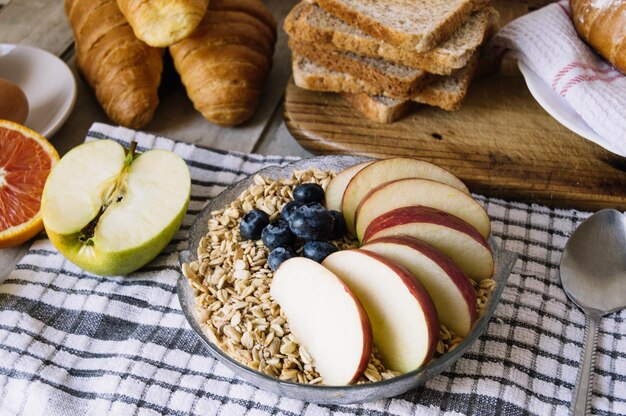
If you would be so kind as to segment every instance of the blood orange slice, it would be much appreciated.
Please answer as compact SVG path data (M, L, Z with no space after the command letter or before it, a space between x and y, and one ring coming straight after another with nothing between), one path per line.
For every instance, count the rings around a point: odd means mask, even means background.
M41 195L47 178L54 164L59 160L59 156L55 149L46 139L35 132L21 125L5 120L0 120L0 248L11 247L22 243L33 237L43 229L43 225L40 210Z

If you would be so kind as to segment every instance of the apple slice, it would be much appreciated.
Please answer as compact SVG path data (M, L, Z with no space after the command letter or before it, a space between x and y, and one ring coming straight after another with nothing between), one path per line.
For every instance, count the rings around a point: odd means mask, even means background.
M465 337L470 331L476 318L476 293L468 278L450 258L426 243L411 237L399 236L397 237L384 237L373 241L362 247L362 249L376 253L403 266L413 274L422 284L430 295L435 305L441 323L458 335Z
M387 212L398 208L417 205L435 208L456 216L475 227L482 236L486 238L489 236L491 227L490 220L486 212L479 203L474 200L471 196L451 186L438 182L425 179L409 178L386 183L374 189L364 197L356 212L356 234L360 241L363 241L365 231L372 221L379 216Z
M474 227L457 217L448 213L432 208L420 206L410 206L396 209L388 212L374 219L366 231L364 237L365 244L382 237L403 235L413 237L426 242L452 259L467 276L477 281L492 277L494 270L494 260L488 243Z
M106 275L118 275L130 273L152 260L169 242L177 230L184 216L190 196L191 184L189 171L184 161L174 153L164 150L151 150L137 156L134 152L134 142L128 152L119 144L111 140L98 140L79 145L66 154L55 167L48 178L43 191L41 206L43 221L48 237L61 254L80 267L95 274Z
M329 183L325 191L325 201L327 209L332 210L341 211L342 207L342 201L345 190L351 180L360 170L374 162L373 160L371 161L367 161L357 164L342 171L335 176Z
M439 321L435 307L428 293L415 277L403 267L374 253L357 249L336 252L328 256L322 264L340 278L361 301L370 319L372 327L374 342L387 368L404 373L417 369L426 363L432 358L437 344L439 332Z
M330 271L315 261L302 257L294 257L283 262L276 272L271 283L270 292L285 314L291 330L313 359L313 365L322 377L324 384L331 385L344 385L356 382L367 367L372 351L372 332L369 319L359 300L343 282Z
M356 211L363 198L374 188L386 182L408 178L423 178L447 184L465 193L469 194L467 187L455 176L448 171L434 164L420 160L411 158L400 157L381 160L375 162L360 170L350 181L343 195L341 210L344 216L348 230L354 236L355 232Z

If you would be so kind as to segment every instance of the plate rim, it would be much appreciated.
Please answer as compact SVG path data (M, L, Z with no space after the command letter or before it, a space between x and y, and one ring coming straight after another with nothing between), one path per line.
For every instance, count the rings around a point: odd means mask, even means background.
M72 70L67 63L57 56L46 50L34 46L21 44L16 44L0 42L0 52L5 48L10 48L6 54L0 54L0 57L8 56L15 51L24 50L30 51L36 56L45 56L48 58L53 58L52 61L56 62L62 70L68 77L70 87L69 91L65 89L66 93L63 105L55 115L52 121L45 125L38 133L47 139L51 139L54 134L60 129L70 116L77 100L77 82ZM31 128L29 125L25 127Z

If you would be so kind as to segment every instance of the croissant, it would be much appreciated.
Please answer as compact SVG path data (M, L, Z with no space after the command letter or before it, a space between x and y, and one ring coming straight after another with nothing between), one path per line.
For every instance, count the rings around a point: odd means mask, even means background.
M276 35L276 23L271 14L259 0L211 0L209 9L200 24L190 36L169 47L175 67L195 108L208 120L222 126L230 126L242 123L252 117L258 104L263 86L271 67Z
M626 2L618 1L570 0L573 22L580 36L607 60L623 73L626 74Z
M209 0L117 0L117 4L133 29L136 37L150 45L157 47L166 47L188 36L199 24L206 12Z
M94 90L97 98L109 118L120 125L132 128L141 128L151 120L158 103L157 93L163 65L162 50L150 47L136 38L114 0L65 0L65 10L74 33L77 55L77 66L89 84Z

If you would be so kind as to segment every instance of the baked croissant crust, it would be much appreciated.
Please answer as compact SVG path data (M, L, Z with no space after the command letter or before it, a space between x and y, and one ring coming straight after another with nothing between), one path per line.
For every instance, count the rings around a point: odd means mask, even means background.
M271 14L259 0L211 0L209 9L200 24L192 34L169 48L175 66L195 108L208 120L222 126L230 126L242 123L252 117L258 104L263 86L270 70L276 37L276 23Z
M586 0L570 0L573 22L580 36L600 54L623 73L626 74L626 2L619 0L610 1Z
M209 0L117 0L118 6L133 29L136 37L153 47L166 47L188 36L199 24L206 12Z
M65 0L65 10L74 33L78 68L94 91L99 102L110 119L123 126L133 128L141 128L151 120L158 103L158 90L163 65L162 50L150 47L136 38L114 0Z

